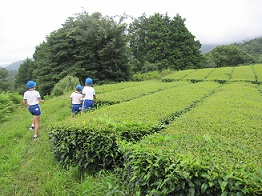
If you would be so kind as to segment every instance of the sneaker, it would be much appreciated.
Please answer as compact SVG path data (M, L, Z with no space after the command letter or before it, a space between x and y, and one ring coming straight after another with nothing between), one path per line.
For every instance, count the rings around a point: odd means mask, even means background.
M30 130L34 130L36 128L34 126L30 126L29 128Z
M38 136L36 135L34 135L33 139L36 140L38 139Z

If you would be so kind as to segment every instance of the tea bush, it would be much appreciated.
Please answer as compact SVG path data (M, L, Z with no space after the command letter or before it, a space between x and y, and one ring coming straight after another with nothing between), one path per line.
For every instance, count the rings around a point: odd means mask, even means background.
M85 113L78 118L73 120L60 123L54 123L49 129L51 144L54 153L63 166L77 165L81 168L94 168L98 167L107 169L122 165L123 158L119 150L118 142L123 140L135 143L145 136L159 131L174 118L178 116L192 108L216 90L221 85L213 82L207 82L204 84L188 84L166 89L134 100L102 108L91 113ZM134 95L137 90L133 89ZM176 104L173 103L176 99ZM151 116L153 112L155 115ZM164 105L160 105L164 102Z
M261 92L257 90L257 86L253 84L243 82L239 83L236 82L224 85L221 90L209 97L197 107L174 121L164 130L160 133L148 136L137 143L132 145L123 142L122 149L124 156L125 164L125 179L130 187L142 194L155 195L177 195L182 194L191 195L260 195L262 192L261 186L262 182L261 163L262 152L261 139L261 131L262 105L260 104L261 96Z
M141 139L142 136L150 133L151 127L143 124L125 123L118 123L111 120L101 118L99 119L93 119L87 122L79 120L63 122L64 123L57 123L50 126L49 131L49 136L51 143L51 147L56 158L64 167L68 168L71 166L77 166L82 170L97 171L101 169L112 169L116 167L121 167L123 162L122 157L122 153L119 149L118 144L118 140L125 140L134 142L137 140Z

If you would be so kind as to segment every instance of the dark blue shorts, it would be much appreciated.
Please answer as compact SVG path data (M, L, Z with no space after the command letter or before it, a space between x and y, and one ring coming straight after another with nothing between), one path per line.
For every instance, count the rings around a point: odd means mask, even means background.
M28 109L32 115L37 116L41 115L41 110L39 105L37 104L38 105L33 105L28 107Z
M83 103L83 111L85 111L85 113L88 109L89 107L92 111L94 109L94 105L93 100L84 100Z
M82 108L81 104L72 104L72 107L71 112L73 113L77 113L81 111L82 109Z

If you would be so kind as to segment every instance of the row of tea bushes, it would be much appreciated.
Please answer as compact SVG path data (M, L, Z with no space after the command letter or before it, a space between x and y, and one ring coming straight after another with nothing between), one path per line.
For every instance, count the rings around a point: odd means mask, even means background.
M99 168L114 168L118 163L122 161L120 150L118 145L120 141L125 140L133 143L141 139L142 137L159 131L175 117L181 115L181 113L186 112L211 94L221 86L219 83L211 82L206 82L202 84L200 83L175 87L145 96L140 98L106 107L97 110L91 113L84 114L80 117L70 121L51 124L49 128L49 132L52 150L56 158L66 167L73 165L77 166L82 169L91 168L95 169Z
M180 80L187 76L189 74L197 70L191 69L187 69L189 70L184 70L175 72L162 78L162 81L165 82L171 82Z
M95 118L104 117L112 119L116 121L124 122L125 121L134 123L137 122L141 122L155 126L169 117L177 113L180 113L189 108L192 108L196 102L200 101L221 86L219 83L213 82L202 82L204 83L199 83L184 85L166 89L155 93L144 96L140 98L118 104L104 108L102 108L92 113L91 118ZM135 94L135 90L133 93Z
M101 169L106 169L108 170L123 166L123 155L118 146L118 141L127 140L131 137L132 141L136 139L140 139L145 135L149 134L152 131L150 126L140 123L118 123L108 119L102 118L85 121L79 118L75 118L74 120L51 124L48 129L52 152L61 165L66 168L70 168L71 166L78 167L82 173L87 170L92 171L97 171Z
M205 80L208 76L210 74L216 69L214 68L207 68L203 69L199 69L194 72L192 72L183 78L186 80L194 80L201 81Z
M221 67L219 68L215 68L213 72L212 72L207 76L206 80L217 81L229 81L234 70L234 68L232 67Z
M195 70L194 69L188 70L183 70L176 72L173 73L162 78L162 81L166 82L170 82L182 80L199 81L209 80L216 81L228 81L230 78L230 74L232 74L233 67L223 67L221 68L207 68Z
M156 80L151 80L149 81L144 81L144 85L137 85L130 87L117 90L113 90L109 92L103 93L98 95L99 97L99 101L102 102L110 102L117 103L125 101L128 101L137 98L163 90L173 87L181 85L185 85L189 83L185 81L181 81L178 83L164 83L160 81Z
M251 67L253 67L257 82L260 83L262 83L262 64L256 64Z
M136 86L141 86L145 84L142 82L134 82L130 81L128 82L123 82L108 84L98 85L94 85L94 87L97 93L100 94L112 91L117 90L123 89Z
M255 74L253 70L251 65L249 66L239 66L235 67L234 71L231 77L230 81L241 81L256 82Z
M176 72L162 78L162 81L167 82L182 80L188 80L192 82L204 81L208 80L209 81L217 81L221 83L223 83L231 81L233 82L238 81L244 81L258 83L256 82L261 82L262 78L261 74L262 70L262 64L254 64L256 65L243 66L231 67L211 68L207 68L195 70L184 70Z
M129 188L141 195L262 195L262 175L261 171L262 165L261 161L262 157L262 145L261 141L262 135L262 103L261 92L257 90L257 85L243 82L236 82L223 85L222 89L209 97L197 107L182 116L169 125L167 129L161 132L146 137L135 145L122 142L122 149L124 153L125 167L123 172Z

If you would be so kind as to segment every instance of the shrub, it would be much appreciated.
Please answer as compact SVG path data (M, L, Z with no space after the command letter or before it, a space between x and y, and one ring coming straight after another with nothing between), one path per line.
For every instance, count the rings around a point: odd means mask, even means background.
M51 92L51 96L56 96L63 95L65 91L66 92L75 90L76 85L78 85L80 83L78 78L76 77L70 76L66 76L66 77L60 80L59 83L56 84Z
M87 121L81 121L79 118L72 121L63 122L54 124L49 127L49 134L52 150L57 159L63 167L68 168L71 166L77 166L81 171L85 171L87 169L90 171L97 171L101 169L113 169L122 165L123 161L123 157L118 145L118 141L125 140L133 142L142 138L142 136L151 132L151 127L144 124L126 123L118 123L108 119L104 119L94 119Z
M3 122L7 120L11 117L11 113L14 111L17 106L17 105L21 104L22 100L22 98L19 94L15 92L16 93L5 92L1 92L0 95L0 122Z

